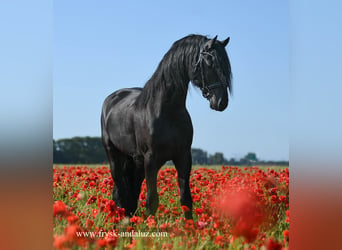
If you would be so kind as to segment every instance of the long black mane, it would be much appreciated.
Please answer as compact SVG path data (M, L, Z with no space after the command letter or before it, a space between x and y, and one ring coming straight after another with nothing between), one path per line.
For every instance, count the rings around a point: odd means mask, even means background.
M147 82L143 88L141 93L136 102L137 106L146 106L150 99L154 97L156 92L163 91L172 86L175 91L177 89L185 92L188 90L189 76L192 72L195 64L199 57L200 51L205 42L209 40L208 37L200 35L189 35L173 43L169 51L164 56L153 75ZM225 81L227 82L229 90L231 91L231 76L230 63L228 57L219 57L218 59L223 69L227 72L222 72L222 68L217 70L221 70L221 74L227 78ZM227 58L225 60L221 58Z

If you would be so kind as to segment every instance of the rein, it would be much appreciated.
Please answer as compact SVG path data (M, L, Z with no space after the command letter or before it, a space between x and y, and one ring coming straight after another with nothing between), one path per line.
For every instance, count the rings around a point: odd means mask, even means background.
M215 65L217 68L217 57L215 56L211 53L204 51L203 52L203 48L201 48L199 58L195 65L195 71L197 71L197 68L200 67L201 75L202 87L200 87L203 97L209 99L212 94L212 90L217 88L224 87L228 87L228 84L219 82L217 82L210 84L206 85L204 80L203 63L204 55L208 55L212 57Z

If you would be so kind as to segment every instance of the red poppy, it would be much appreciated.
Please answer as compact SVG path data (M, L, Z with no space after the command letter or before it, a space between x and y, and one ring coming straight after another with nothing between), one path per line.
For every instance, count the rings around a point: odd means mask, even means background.
M270 199L271 203L275 204L279 203L279 200L277 196L276 195L272 195Z
M287 217L285 221L285 222L289 223L290 222L289 219L290 219L289 216L289 210L287 210L286 213L286 217Z
M100 247L102 248L103 247L107 246L107 240L105 239L100 239L96 241L96 244Z
M181 208L183 211L184 212L189 212L190 210L187 206L183 205L182 204Z
M68 214L67 206L61 201L59 199L57 202L56 200L53 206L53 215L54 217L58 215L65 216L69 215Z
M54 237L54 241L53 246L58 249L62 249L66 246L65 245L67 242L68 241L66 236L64 235L57 235Z
M280 197L279 195L279 200L284 203L288 202L287 201L287 197L283 195L281 195Z
M91 228L94 224L94 221L88 218L86 220L86 226L87 228Z
M93 204L96 200L96 196L94 195L92 196L87 200L86 205L88 205Z
M171 243L163 243L162 246L162 250L169 250L173 249L173 244Z
M74 215L71 215L67 217L67 220L70 225L73 224L77 224L75 223L79 222L79 218L78 217Z
M150 216L146 219L146 223L150 229L153 228L157 227L156 226L156 222L154 218L154 216Z
M108 232L105 237L104 239L106 240L106 243L108 246L115 247L117 243L118 239L118 237L111 232Z
M287 241L289 240L289 231L288 230L284 230L283 232L284 240Z
M133 239L131 243L125 247L128 249L132 249L131 248L135 249L136 247L136 245L137 241Z
M98 213L98 209L92 209L92 214L94 218L96 217Z
M221 235L217 235L219 236L216 236L214 243L217 245L220 245L218 246L223 247L225 241L223 236Z
M143 218L142 218L138 216L132 216L134 217L130 218L130 222L134 223L134 225L138 225L142 223L143 222Z
M267 240L266 246L267 250L280 250L282 249L282 245L274 240L274 239L271 238Z
M197 216L198 216L204 213L204 209L200 208L195 208L194 210Z

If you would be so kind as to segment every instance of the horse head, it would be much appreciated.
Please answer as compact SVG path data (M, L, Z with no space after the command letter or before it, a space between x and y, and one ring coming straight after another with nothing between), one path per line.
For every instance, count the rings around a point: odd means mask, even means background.
M194 84L196 86L200 88L204 97L209 100L211 108L218 111L224 111L228 105L228 88L231 93L232 88L231 81L231 69L229 59L227 54L225 50L226 45L228 44L230 39L229 37L223 41L218 41L217 36L207 41L201 46L198 57L196 59L191 80Z

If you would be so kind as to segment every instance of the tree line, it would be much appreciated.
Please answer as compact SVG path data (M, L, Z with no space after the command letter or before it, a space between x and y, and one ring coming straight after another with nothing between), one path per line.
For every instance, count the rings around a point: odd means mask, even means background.
M90 137L77 137L55 140L53 140L53 162L56 164L107 164L108 162L102 143L101 137ZM217 152L212 155L201 149L197 148L192 148L192 161L193 165L288 165L288 161L262 161L258 159L255 153L247 153L242 159L237 159L231 158L229 161L225 158L223 153Z

